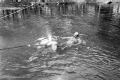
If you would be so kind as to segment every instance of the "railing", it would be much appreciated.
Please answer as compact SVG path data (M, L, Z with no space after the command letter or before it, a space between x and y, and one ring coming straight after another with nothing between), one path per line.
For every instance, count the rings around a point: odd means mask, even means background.
M25 10L28 10L37 5L38 5L40 4L36 2L34 5L32 5L25 7L2 7L0 10L0 15L3 15L1 16L0 16L0 20L2 20L2 22L6 24L6 22L4 22L4 19L9 18L13 19L11 18L17 15L18 17L20 13L24 13L23 14L27 11Z

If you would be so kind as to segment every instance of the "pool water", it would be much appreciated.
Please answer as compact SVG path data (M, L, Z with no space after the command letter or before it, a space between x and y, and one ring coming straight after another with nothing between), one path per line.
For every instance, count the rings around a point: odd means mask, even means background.
M120 48L120 27L119 29L120 21L120 16L118 11L116 14L115 9L116 5L108 6L103 6L99 10L100 6L99 5L89 4L66 4L52 5L48 4L50 5L44 5L42 6L38 5L25 9L14 14L13 15L2 18L0 26L0 49L11 48L4 50L0 50L0 80L120 80L120 58L119 60L120 54L119 56ZM31 44L37 39L41 37L47 37L49 34L53 36L66 37L72 36L74 32L78 31L80 34L84 34L81 38L87 43L85 44L74 45L63 50L59 46L57 51L53 53L50 49L46 48L39 49L39 50L34 47L30 47L26 45ZM6 9L1 11L2 12L1 16L8 14L8 15L12 13L12 11L9 11L5 13ZM66 41L64 41L59 42L62 43ZM18 47L21 46L23 47ZM18 48L13 48L16 47Z

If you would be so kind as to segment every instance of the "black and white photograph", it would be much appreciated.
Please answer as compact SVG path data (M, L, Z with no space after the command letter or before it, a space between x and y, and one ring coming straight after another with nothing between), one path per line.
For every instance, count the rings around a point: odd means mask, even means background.
M0 0L0 80L120 80L120 0Z

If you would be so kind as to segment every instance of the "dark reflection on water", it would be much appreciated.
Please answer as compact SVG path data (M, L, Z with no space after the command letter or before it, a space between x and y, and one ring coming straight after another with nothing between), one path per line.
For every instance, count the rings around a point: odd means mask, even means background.
M79 45L70 47L65 50L61 50L61 48L58 49L57 52L52 52L48 49L43 49L37 50L36 48L32 47L25 46L18 48L9 49L9 50L0 51L0 79L3 80L119 80L120 78L120 59L119 61L120 41L119 25L120 23L119 14L114 11L115 6L105 6L101 7L97 5L83 4L65 4L53 5L47 4L49 5L36 5L28 8L21 11L15 10L2 10L2 12L1 16L10 15L5 17L1 20L0 29L0 49L5 48L18 46L30 44L31 43L38 38L42 36L47 36L47 34L50 34L62 37L65 36L70 36L75 32L77 31L81 33L86 35L81 37L86 41L86 45ZM16 11L17 11L19 12L15 13ZM61 43L63 42L65 41L61 41ZM10 14L14 13L13 15Z

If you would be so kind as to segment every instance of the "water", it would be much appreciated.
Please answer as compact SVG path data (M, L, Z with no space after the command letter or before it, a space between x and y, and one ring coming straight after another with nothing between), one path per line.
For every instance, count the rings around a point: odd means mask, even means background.
M0 26L0 49L8 48L12 49L1 50L0 53L0 80L119 80L120 78L120 62L119 56L120 47L119 49L120 43L120 32L119 25L120 21L119 16L120 18L119 12L120 11L115 9L117 5L108 6L102 7L99 10L99 6L95 5L87 4L62 4L58 5L50 5L36 6L28 8L8 17L2 18ZM25 46L32 43L37 39L40 37L44 36L48 36L48 34L50 34L54 36L58 36L63 37L72 36L74 32L76 32L77 31L82 34L85 34L85 36L82 36L83 40L86 41L86 45L80 44L82 45L73 46L64 50L62 50L58 49L57 52L53 52L48 49L41 49L39 50L35 49L37 48ZM14 10L6 12L2 10L1 11L1 16L15 12L18 10ZM16 46L21 46L23 47L18 47ZM17 47L17 48L12 48L13 47Z

